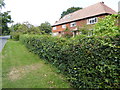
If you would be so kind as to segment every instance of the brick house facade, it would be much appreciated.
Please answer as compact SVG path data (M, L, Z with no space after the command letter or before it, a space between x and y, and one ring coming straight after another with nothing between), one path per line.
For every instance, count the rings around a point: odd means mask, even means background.
M65 34L66 27L67 28L68 28L70 32L68 32L74 36L78 34L80 34L80 31L79 33L78 28L81 28L85 26L85 25L90 26L91 26L98 22L98 18L104 18L106 15L117 14L116 12L104 4L104 2L101 2L97 3L93 5L87 7L77 11L69 14L65 16L58 21L52 26L52 30L53 36L61 36Z

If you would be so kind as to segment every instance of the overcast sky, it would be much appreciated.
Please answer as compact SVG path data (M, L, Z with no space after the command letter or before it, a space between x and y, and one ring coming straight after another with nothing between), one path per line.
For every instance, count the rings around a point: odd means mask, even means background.
M113 10L118 11L118 3L120 0L5 0L6 5L4 10L3 8L3 11L11 11L10 15L11 15L14 22L15 23L21 23L25 21L27 21L34 25L39 25L44 22L47 21L52 24L54 24L55 21L59 20L60 17L62 12L69 8L73 6L76 7L83 7L83 8L94 4L102 1L108 6L112 8Z

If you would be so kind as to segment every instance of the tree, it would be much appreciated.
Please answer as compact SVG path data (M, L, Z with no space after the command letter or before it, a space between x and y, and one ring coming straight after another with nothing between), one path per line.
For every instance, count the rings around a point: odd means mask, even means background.
M11 31L17 31L20 25L21 27L21 24L19 23L17 23L13 25L12 24Z
M118 26L120 30L120 10L118 13Z
M3 9L1 8L5 6L4 0L0 0L0 8Z
M10 32L9 28L7 24L10 23L14 22L11 20L11 15L9 15L10 11L5 12L1 13L1 17L2 16L0 19L2 22L1 26L2 24L2 35L6 35L10 34Z
M46 23L41 23L41 25L39 27L42 32L48 34L50 34L52 30L51 26L49 22L44 22Z
M22 34L41 34L41 29L40 31L39 27L36 27L29 23L29 22L25 22L21 24L19 23L16 24L11 27L14 31L12 32L18 32ZM11 31L12 31L12 30L11 29Z
M11 26L11 34L13 39L15 40L19 40L19 36L23 34L35 34L39 35L43 33L42 32L39 27L36 27L29 23L29 22L25 22L21 24L20 23L14 24L16 25Z
M65 11L62 12L61 17L61 18L70 13L72 13L78 10L82 9L82 7L72 7L70 8L69 8Z
M1 15L0 20L0 35L6 35L10 34L10 32L9 28L7 24L10 23L14 22L11 20L11 15L9 15L10 11L8 11L6 12L0 13L0 17ZM0 3L0 8L3 9L1 8L5 6L4 0L1 0Z

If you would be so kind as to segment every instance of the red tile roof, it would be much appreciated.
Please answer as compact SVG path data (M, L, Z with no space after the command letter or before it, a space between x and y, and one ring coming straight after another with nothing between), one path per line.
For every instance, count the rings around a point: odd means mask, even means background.
M109 7L104 4L103 2L98 2L100 3L97 3L93 5L87 7L83 9L77 11L69 14L65 16L58 21L52 26L54 26L65 23L70 22L77 20L86 18L98 15L105 14L117 14L117 12L116 12Z

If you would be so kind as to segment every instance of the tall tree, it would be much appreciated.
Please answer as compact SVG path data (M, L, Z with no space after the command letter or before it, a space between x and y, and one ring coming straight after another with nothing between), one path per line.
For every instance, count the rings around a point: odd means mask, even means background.
M10 34L10 29L9 31L8 23L12 23L13 21L11 19L11 15L9 15L10 11L8 11L6 12L0 13L0 17L1 15L0 20L0 35L6 35ZM0 8L3 9L1 8L5 6L4 0L0 0Z
M72 13L78 10L82 9L82 7L72 7L70 8L69 8L65 11L62 12L61 17L61 18L70 13Z
M10 32L9 28L7 24L10 23L12 23L11 16L10 14L9 16L10 11L5 12L1 13L2 19L2 35L6 35L10 34Z

